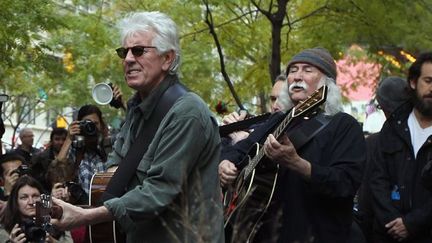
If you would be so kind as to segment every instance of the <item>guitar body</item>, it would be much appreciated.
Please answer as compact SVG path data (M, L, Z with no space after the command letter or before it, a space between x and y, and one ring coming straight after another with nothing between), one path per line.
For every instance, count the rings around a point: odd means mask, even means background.
M262 219L272 200L278 176L279 165L271 163L262 163L255 167L251 173L246 173L246 170L242 170L233 185L225 193L224 199L225 213L225 223L224 225L226 234L227 242L251 242L255 234L262 223ZM255 144L250 152L259 152L259 144ZM249 154L248 160L251 158Z
M114 221L91 225L89 227L89 241L92 243L98 243L102 242L107 243L118 243L127 242L124 234L120 232L118 227ZM90 185L90 191L89 200L90 206L94 207L101 206L102 202L101 197L114 173L112 172L106 172L104 173L97 173L93 175Z

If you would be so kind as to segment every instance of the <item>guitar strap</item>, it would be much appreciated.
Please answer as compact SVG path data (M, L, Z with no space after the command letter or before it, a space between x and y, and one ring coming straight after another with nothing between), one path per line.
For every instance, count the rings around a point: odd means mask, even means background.
M287 133L290 140L293 144L296 149L297 150L307 143L309 141L323 129L326 127L331 120L331 116L327 116L320 112L315 116L307 121L300 123L300 125L294 129L292 129Z
M122 196L126 192L129 182L135 173L137 167L148 148L155 135L160 123L176 101L187 92L187 88L177 82L171 86L164 92L150 117L147 123L143 128L125 156L119 164L118 168L109 182L105 191L102 196L102 202L113 198Z

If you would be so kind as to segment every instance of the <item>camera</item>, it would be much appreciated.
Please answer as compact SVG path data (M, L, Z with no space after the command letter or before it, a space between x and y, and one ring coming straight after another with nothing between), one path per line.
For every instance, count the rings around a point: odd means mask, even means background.
M29 166L24 164L21 165L16 169L12 172L13 173L11 174L16 173L20 176L25 175L29 175L31 174L31 170Z
M34 220L26 218L22 220L20 227L22 232L24 232L27 242L44 242L46 236L46 232L42 227L38 226Z
M80 201L80 198L81 200L83 196L86 196L86 194L85 192L80 185L81 184L76 183L72 181L67 181L69 182L64 182L63 185L66 188L68 188L68 190L71 195L73 199L73 201Z
M84 136L96 136L97 134L97 128L96 124L93 121L86 119L85 120L79 121L80 134Z
M93 138L97 138L98 132L98 130L96 124L92 121L88 119L83 120L79 121L80 134L75 136L74 140L72 142L72 146L75 148L79 149L83 149L86 145L86 140Z

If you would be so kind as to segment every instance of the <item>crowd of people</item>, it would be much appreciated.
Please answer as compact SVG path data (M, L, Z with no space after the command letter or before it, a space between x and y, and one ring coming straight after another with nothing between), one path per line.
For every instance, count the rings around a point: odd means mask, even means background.
M3 184L0 196L0 240L11 242L86 242L91 237L84 226L114 221L129 242L211 242L355 243L432 242L432 73L432 53L422 53L411 66L406 78L391 77L383 79L378 85L376 98L387 119L380 132L365 137L359 122L342 110L342 94L336 83L337 71L334 59L326 49L319 47L302 50L291 58L284 73L276 79L269 99L272 112L268 119L231 133L221 139L217 120L202 99L181 84L178 72L181 59L177 26L169 16L159 12L136 12L126 16L118 24L122 44L116 51L123 64L125 83L136 92L128 101L125 120L109 149L105 146L111 139L101 111L96 105L85 105L80 108L76 118L67 129L52 129L49 148L41 152L33 148L33 132L26 128L20 132L21 146L0 156L0 174ZM48 228L35 225L37 206L42 194L51 195L53 205L62 209L61 217L52 217ZM79 206L88 204L91 196L91 181L95 173L114 172L97 207L90 208ZM247 121L247 111L225 115L222 126ZM33 226L43 231L38 237L29 234L27 229ZM117 99L122 94L115 87Z

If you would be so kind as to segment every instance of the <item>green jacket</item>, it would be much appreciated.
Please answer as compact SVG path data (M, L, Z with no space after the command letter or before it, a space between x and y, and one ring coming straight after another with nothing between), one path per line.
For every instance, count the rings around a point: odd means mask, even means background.
M224 242L221 194L217 172L219 160L220 140L217 123L205 103L196 95L189 92L177 100L173 106L163 119L147 151L141 160L134 177L129 185L127 193L121 197L108 200L104 204L110 211L126 233L128 242ZM126 120L117 138L114 149L109 158L109 163L114 164L119 163L129 149L135 138L146 122L156 105L154 101L173 83L177 81L176 77L168 76L147 98L140 102L137 94L131 101Z

